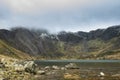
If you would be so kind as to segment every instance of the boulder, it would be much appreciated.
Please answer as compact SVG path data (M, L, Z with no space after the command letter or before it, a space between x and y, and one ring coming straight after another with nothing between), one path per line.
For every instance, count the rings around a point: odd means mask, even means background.
M37 64L34 63L34 61L23 61L25 62L20 62L14 63L13 67L15 71L24 71L30 73L35 73L36 71Z
M70 63L66 65L65 64L65 68L70 69L79 69L79 67L74 63Z
M34 61L25 61L24 64L25 71L31 73L35 73L36 71L37 63L36 65Z

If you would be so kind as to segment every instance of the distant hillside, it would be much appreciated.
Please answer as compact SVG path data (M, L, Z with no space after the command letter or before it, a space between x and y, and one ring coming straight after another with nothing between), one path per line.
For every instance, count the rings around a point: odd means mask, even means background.
M67 32L63 31L57 34L50 34L46 31L42 30L31 30L23 28L15 28L11 30L7 30L3 29L0 30L0 41L11 48L14 48L8 53L14 52L15 49L15 56L20 57L17 55L23 55L23 52L25 56L33 56L37 58L38 59L120 59L120 27L119 25L117 26L113 26L106 29L98 29L93 31L87 32L83 32L81 31L73 33L74 32ZM0 51L3 51L2 50L2 48L0 46ZM5 50L9 49L5 47L4 48ZM6 56L6 52L4 51L3 52ZM12 56L14 56L11 54L7 54ZM18 52L16 52L17 49ZM0 53L1 55L2 53L0 52ZM20 54L19 52L20 50Z

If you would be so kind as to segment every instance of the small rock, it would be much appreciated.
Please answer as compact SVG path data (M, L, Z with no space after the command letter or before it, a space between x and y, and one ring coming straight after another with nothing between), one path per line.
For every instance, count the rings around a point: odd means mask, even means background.
M0 76L0 80L11 80L8 78L4 78Z
M106 75L104 74L106 73L100 72L100 76L102 76L102 77Z
M52 69L57 70L61 69L57 66L54 65L53 64Z
M50 70L50 66L47 66L43 69L47 70Z
M36 72L38 73L36 74L44 75L46 72L42 70L40 70Z
M113 77L120 77L120 74L115 74L113 75L111 76Z
M5 65L2 63L0 63L0 68L5 68Z
M61 70L66 70L66 68L65 67L61 67Z

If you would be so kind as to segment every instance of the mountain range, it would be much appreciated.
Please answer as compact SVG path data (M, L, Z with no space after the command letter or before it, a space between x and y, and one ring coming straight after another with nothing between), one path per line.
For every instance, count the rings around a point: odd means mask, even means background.
M0 30L0 55L10 56L13 57L25 59L120 59L120 25L115 25L117 26L112 26L105 29L101 29L93 30L89 32L77 31L79 32L70 32L62 31L57 34L51 34L45 30L32 30L20 27L18 28L12 28L11 30L1 29Z

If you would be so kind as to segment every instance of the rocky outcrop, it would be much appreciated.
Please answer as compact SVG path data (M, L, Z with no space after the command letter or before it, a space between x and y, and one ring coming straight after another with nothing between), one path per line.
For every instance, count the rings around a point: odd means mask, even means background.
M36 70L35 71L35 67L33 67L33 65L37 65L32 61L26 61L28 62L16 59L9 58L5 59L7 58L1 58L0 61L1 64L0 65L1 65L0 70L0 80L26 80L31 79L32 80L33 78L32 79L33 71L35 72ZM29 69L27 72L26 69Z
M35 73L36 73L36 69L37 65L34 61L25 61L14 59L8 59L2 58L0 61L1 64L1 68L6 68L10 69L14 71L22 72Z

